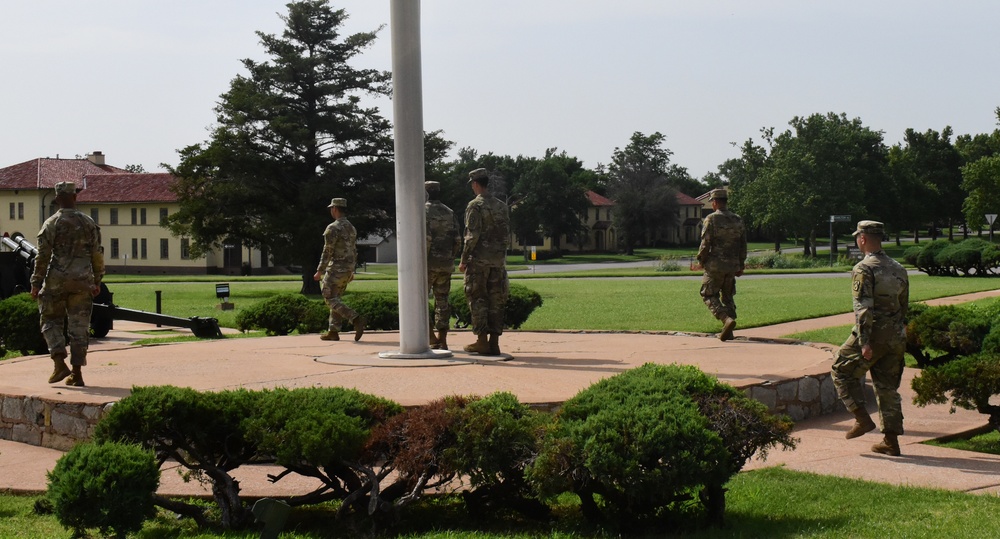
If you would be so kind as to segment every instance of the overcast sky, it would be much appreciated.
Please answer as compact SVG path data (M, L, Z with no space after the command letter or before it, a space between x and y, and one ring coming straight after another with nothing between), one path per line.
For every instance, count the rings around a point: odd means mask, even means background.
M458 146L500 154L541 156L547 147L559 147L591 167L607 162L615 148L625 146L634 131L663 133L674 162L699 178L738 153L732 145L758 136L762 126L784 130L793 117L828 112L844 113L883 133L888 146L899 142L905 128L941 130L950 124L957 135L992 132L996 127L995 107L1000 106L1000 4L994 0L829 0L425 0L421 3L424 113L425 130L440 130ZM240 58L266 59L254 31L280 34L286 2L275 0L37 0L4 2L0 18L0 54L4 75L0 82L0 167L39 157L72 157L101 149L113 165L141 164L148 172L159 171L159 163L177 164L177 149L205 140L215 118L213 108L233 77L243 72ZM360 66L390 69L389 0L344 0L331 3L351 14L345 32L367 31L385 25L375 46L358 61ZM380 103L384 116L391 118L391 104Z

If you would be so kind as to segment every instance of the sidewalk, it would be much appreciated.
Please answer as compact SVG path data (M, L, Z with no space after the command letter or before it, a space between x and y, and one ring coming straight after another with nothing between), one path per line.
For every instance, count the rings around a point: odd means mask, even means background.
M778 337L807 329L852 323L852 315L842 316L736 331L737 340L724 343L709 335L625 333L542 332L513 332L503 335L502 348L516 359L499 361L458 353L448 360L383 360L376 354L399 348L398 332L367 332L361 342L323 343L314 335L181 343L135 348L128 343L141 336L131 332L150 328L141 324L118 322L110 338L95 342L85 374L88 387L78 388L44 383L52 366L47 357L36 356L0 362L0 394L35 396L67 402L106 403L126 396L133 385L174 384L204 390L283 387L344 386L383 396L405 405L419 405L447 395L510 391L526 404L558 404L594 382L647 362L692 364L739 388L765 380L779 382L830 371L833 349L755 340L760 337ZM907 368L902 385L906 432L900 439L903 457L886 457L869 452L869 447L881 438L876 432L848 441L842 436L854 419L844 411L798 422L794 435L801 440L796 451L774 451L766 462L753 461L747 468L781 465L796 470L883 482L1000 495L1000 457L922 445L925 440L971 431L987 424L984 416L962 409L951 415L947 404L919 408L913 405L910 381L918 372ZM0 490L37 493L45 489L47 475L62 452L0 439ZM274 467L242 467L237 476L246 496L278 496L298 494L313 488L312 480L290 476L273 485L267 479ZM196 483L184 483L176 473L163 472L160 492L169 495L208 494L208 490ZM450 339L453 349L472 341L469 332L455 332ZM999 295L1000 290L936 301L957 302Z

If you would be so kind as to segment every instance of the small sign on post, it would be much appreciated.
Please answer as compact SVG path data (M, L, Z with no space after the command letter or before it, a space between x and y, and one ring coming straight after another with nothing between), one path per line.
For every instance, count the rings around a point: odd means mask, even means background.
M829 221L830 257L830 266L833 267L834 257L835 238L833 232L833 223L838 222L851 222L851 215L830 215Z
M997 214L986 214L985 216L987 221L990 226L989 233L989 241L992 242L993 240L993 225L996 220Z
M228 300L230 296L230 288L229 283L218 283L216 286L216 295L221 301L219 308L221 310L230 310L234 309L234 304L229 302Z

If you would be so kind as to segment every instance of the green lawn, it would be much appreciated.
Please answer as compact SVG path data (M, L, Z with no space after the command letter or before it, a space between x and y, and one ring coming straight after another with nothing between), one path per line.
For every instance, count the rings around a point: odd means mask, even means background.
M681 537L693 539L752 538L885 538L934 539L942 537L989 538L1000 536L1000 501L997 497L911 487L902 487L789 471L782 468L769 468L738 474L728 485L725 527L708 529L665 528L641 537ZM495 519L471 520L456 498L430 499L402 513L394 527L377 534L335 522L329 507L295 509L282 537L289 539L349 538L359 536L418 539L471 539L610 538L620 536L612 531L595 529L580 518L577 504L571 496L564 496L554 511L558 518L550 522L529 521L508 516ZM0 538L67 538L72 535L61 528L52 515L37 515L31 510L36 497L0 495ZM178 539L222 537L248 539L260 536L254 533L224 534L197 531L187 522L166 514L151 522L136 537L143 539L173 538Z

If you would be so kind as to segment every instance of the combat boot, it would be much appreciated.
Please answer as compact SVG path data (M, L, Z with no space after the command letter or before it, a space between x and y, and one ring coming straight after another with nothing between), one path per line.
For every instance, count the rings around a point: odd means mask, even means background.
M441 342L439 338L435 333L432 325L429 329L429 344L431 349L437 349L437 345Z
M875 429L876 425L871 418L867 410L862 407L859 407L853 411L856 422L849 431L845 435L846 439L852 439L860 436Z
M736 326L736 320L730 317L725 317L723 328L718 338L722 341L726 341L731 340L734 338L733 332Z
M330 330L326 333L320 335L320 339L324 341L339 341L339 332Z
M888 434L887 432L881 442L872 446L870 451L877 453L893 456L900 456L901 453L898 441L898 436L895 434Z
M71 373L65 382L67 386L83 387L85 386L84 381L82 375L82 371L80 366L74 366Z
M359 315L354 318L353 323L354 328L355 332L354 339L355 341L359 341L363 335L365 331L367 323L366 317Z
M449 329L445 328L438 331L437 342L432 348L440 350L449 350L447 342L447 336Z
M501 351L499 345L499 334L490 334L488 342L489 342L489 355L501 355Z
M487 338L487 334L477 335L477 340L475 343L467 345L463 348L465 352L486 355L489 353L489 344Z
M71 375L71 372L65 361L65 354L61 357L53 358L54 366L54 370L48 380L49 384L58 383Z

